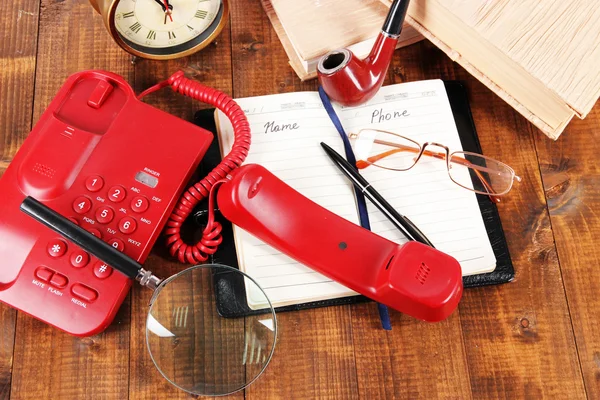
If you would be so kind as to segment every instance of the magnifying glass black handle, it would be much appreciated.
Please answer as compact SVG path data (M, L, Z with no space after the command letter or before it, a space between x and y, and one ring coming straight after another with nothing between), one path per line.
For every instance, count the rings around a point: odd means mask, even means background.
M143 269L142 265L134 260L93 235L32 197L28 196L24 200L20 206L20 210L34 219L58 233L95 257L132 279L137 279L139 272Z

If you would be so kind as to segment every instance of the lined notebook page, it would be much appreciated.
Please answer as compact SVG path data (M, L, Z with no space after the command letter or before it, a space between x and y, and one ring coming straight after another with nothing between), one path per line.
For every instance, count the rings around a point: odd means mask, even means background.
M342 142L325 111L316 92L302 92L240 99L236 100L247 113L252 132L252 145L246 163L259 163L299 192L333 212L359 225L354 194L351 185L326 156L319 143L323 141L344 155ZM474 194L459 187L450 180L444 162L423 157L412 170L400 172L387 170L371 166L360 171L368 181L402 214L408 216L439 249L452 255L460 262L465 275L492 271L495 267L495 259ZM462 149L443 83L440 79L388 86L381 89L377 96L363 106L348 108L335 107L348 133L355 132L364 127L389 130L409 137L419 142L433 141L441 143L456 151ZM234 225L234 232L240 268L257 280L275 306L280 306L348 296L355 293L289 258ZM368 202L372 231L397 243L403 243L407 240L378 210ZM233 139L232 128L226 117L218 111L217 122L223 155L230 151ZM263 306L249 293L249 306L259 308Z

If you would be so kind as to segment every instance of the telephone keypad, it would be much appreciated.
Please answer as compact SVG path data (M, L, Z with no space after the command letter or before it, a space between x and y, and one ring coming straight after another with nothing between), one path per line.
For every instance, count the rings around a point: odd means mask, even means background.
M76 198L74 202L73 203L73 209L76 213L80 214L84 214L90 210L92 206L92 203L90 199L84 196L79 196L81 197Z
M56 258L62 256L66 253L67 249L67 243L62 240L58 239L54 239L49 242L47 246L47 250L49 255Z
M123 185L112 185L107 191L101 192L106 186L105 180L98 175L91 175L85 181L85 187L89 193L97 193L97 202L84 195L78 196L72 204L72 208L82 218L68 217L76 225L83 225L88 232L101 239L107 233L110 237L115 232L109 224L114 223L116 216L122 212L127 213L126 208L121 208L117 211L114 207L104 204L103 197L113 203L120 203L126 200L131 210L140 216L150 208L150 202L147 197L136 193L134 197L128 197L128 193ZM102 261L93 258L86 252L78 248L71 251L67 248L67 243L59 239L54 239L48 243L47 248L48 254L55 258L61 257L69 251L67 255L70 265L74 268L83 268L92 265L91 271L96 279L103 280L108 278L113 274L113 269ZM64 289L69 283L70 278L42 265L35 272L36 278L59 289ZM99 295L95 289L81 283L74 283L70 288L71 294L75 297L88 302L96 301ZM117 220L116 226L117 232L128 235L133 234L138 228L138 220L130 215L124 215ZM107 239L109 245L120 251L125 251L125 242L121 239L114 237ZM106 228L97 224L108 225ZM98 223L93 224L94 220Z

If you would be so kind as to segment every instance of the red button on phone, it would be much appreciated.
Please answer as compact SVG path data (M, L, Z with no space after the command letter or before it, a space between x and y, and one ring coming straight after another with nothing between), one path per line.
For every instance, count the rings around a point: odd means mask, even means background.
M97 209L95 214L98 222L104 224L110 223L113 219L114 217L114 213L113 209L107 206L101 206L101 207Z
M105 279L109 277L112 273L113 269L102 261L98 260L94 266L94 273L97 278L101 279Z
M126 191L122 186L118 185L111 187L108 192L108 198L112 201L117 203L122 201L125 199L126 195Z
M44 267L39 267L35 272L35 276L42 281L47 282L51 279L54 273L54 271Z
M67 277L61 274L57 273L55 273L51 279L50 282L51 285L56 287L61 288L65 287L67 285L68 281Z
M114 238L108 242L108 244L120 251L123 251L124 249L124 243L123 241L119 239Z
M91 302L97 299L98 293L93 289L85 285L77 283L71 287L71 291L73 295L83 300Z
M134 212L141 213L147 210L149 206L149 202L146 197L142 196L137 196L132 200L131 205L131 207Z
M128 234L132 233L136 230L137 226L137 221L133 218L128 216L121 219L119 223L119 230L123 233Z
M64 241L57 239L50 241L47 246L47 250L49 255L53 257L60 257L66 253L67 249L67 245Z
M77 268L81 268L87 265L90 259L88 254L82 250L78 249L73 252L70 257L70 262L72 266Z
M95 175L87 178L85 182L85 185L88 190L92 192L97 192L103 188L104 184L104 179L99 176Z
M68 217L69 220L74 223L74 224L79 226L79 221L73 217Z
M86 197L83 196L79 196L73 203L73 209L76 213L80 214L84 214L85 213L91 209L92 203L90 199Z
M98 238L102 239L102 235L100 231L98 229L92 228L87 229L89 233L90 233Z

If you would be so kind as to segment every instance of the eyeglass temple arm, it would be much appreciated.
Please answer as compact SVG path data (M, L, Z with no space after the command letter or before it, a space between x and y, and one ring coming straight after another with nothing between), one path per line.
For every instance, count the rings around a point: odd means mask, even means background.
M372 163L373 163L386 157L402 151L409 151L417 154L420 150L399 144L386 142L385 144L394 146L399 148L397 149L392 149L370 157L366 161L362 160L357 160L356 167L359 169L363 169ZM500 203L501 199L497 196L491 186L479 171L473 168L473 170L486 189L489 193L488 195L493 202ZM457 156L452 156L451 161L468 167L474 165L465 159ZM445 159L446 155L442 153L425 150L422 154L440 159Z

